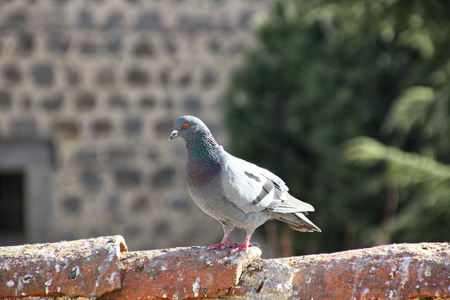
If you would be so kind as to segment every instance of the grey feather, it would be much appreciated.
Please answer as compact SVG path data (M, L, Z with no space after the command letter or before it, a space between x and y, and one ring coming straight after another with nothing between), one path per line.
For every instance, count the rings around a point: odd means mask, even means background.
M278 213L286 213L305 212L314 212L314 207L311 205L307 203L297 199L290 195L290 194L286 193L287 197L288 198L270 211L272 211Z
M295 230L303 232L311 232L315 231L320 232L322 231L306 217L303 213L295 213L293 214L280 214L275 218L286 223L290 227Z

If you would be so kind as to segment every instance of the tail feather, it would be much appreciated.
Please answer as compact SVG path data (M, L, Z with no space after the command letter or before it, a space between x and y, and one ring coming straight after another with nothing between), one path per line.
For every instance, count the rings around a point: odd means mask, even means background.
M305 214L300 212L300 213L278 214L275 215L275 218L285 223L291 228L297 231L306 232L321 232L321 230L305 216Z

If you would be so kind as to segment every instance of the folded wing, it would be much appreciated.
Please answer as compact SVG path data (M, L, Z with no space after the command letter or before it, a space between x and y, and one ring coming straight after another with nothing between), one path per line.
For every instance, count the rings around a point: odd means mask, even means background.
M276 213L290 213L309 212L314 211L313 206L297 199L288 194L288 188L283 181L276 175L265 169L238 158L228 155L228 163L222 172L221 177L225 197L239 208L246 213L251 212L257 212L265 210Z

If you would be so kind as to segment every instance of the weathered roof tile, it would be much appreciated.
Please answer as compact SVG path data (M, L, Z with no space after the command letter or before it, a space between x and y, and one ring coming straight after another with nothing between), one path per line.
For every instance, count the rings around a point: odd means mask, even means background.
M339 298L350 299L387 299L436 298L450 298L450 243L420 243L418 244L394 244L327 254L288 258L279 260L294 267L294 294L301 299L335 299Z
M251 262L260 257L261 253L260 248L250 247L248 253L241 252L233 255L229 255L229 250L207 250L203 248L193 247L191 248L182 248L124 253L122 260L122 288L102 297L102 299L157 299L166 298L173 299L214 298L225 295L231 287L237 284L243 271Z
M124 239L120 236L111 236L65 242L4 247L0 247L0 283L0 298L32 296L53 296L62 295L69 296L98 297L105 293L121 287L120 264L120 252L127 250Z
M450 280L450 243L429 243L389 245L334 253L275 259L260 259L261 251L255 247L250 247L248 253L241 252L231 255L229 249L219 250L208 250L198 247L132 252L127 252L122 236L114 236L67 242L6 247L0 248L0 298L12 299L41 300L55 299L59 300L130 299L200 299L204 298L239 299L392 299L432 298L450 299L448 284Z

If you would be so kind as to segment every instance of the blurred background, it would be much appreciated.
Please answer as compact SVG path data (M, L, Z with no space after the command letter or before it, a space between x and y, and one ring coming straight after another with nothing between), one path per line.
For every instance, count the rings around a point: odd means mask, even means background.
M123 235L130 249L135 250L218 243L223 234L220 224L202 212L189 197L185 181L185 146L181 140L167 141L175 119L184 114L197 115L210 127L217 141L233 154L273 171L286 181L292 195L313 205L317 210L308 217L322 229L323 233L297 233L279 222L269 222L257 230L253 240L262 243L264 257L285 256L327 252L391 243L450 240L450 2L443 0L373 0L369 1L329 0L276 1L272 0L159 0L149 1L1 0L0 5L0 245L67 240L115 234ZM230 240L241 243L245 235L238 231Z

